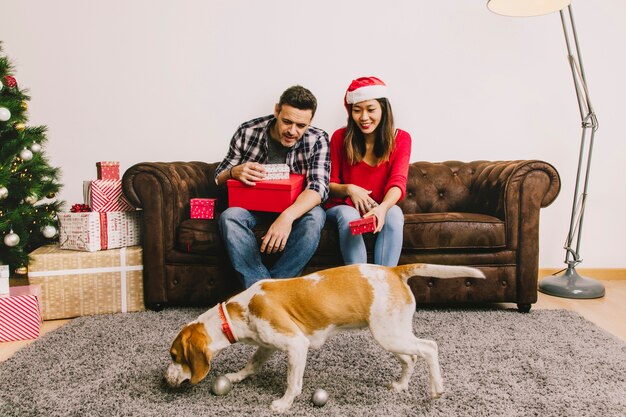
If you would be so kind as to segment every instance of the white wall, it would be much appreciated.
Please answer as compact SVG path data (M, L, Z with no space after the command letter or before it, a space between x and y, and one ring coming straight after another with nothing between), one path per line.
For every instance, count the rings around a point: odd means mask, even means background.
M532 18L497 17L486 9L484 0L394 1L363 0L317 1L260 0L120 0L98 1L72 0L4 0L0 12L0 35L6 53L16 65L18 83L31 91L30 123L49 126L47 152L53 165L62 167L64 188L60 197L70 204L82 201L82 180L95 178L95 161L120 160L123 170L140 161L220 160L238 123L270 112L280 93L295 82L310 88L319 99L319 110L313 123L330 133L346 121L341 99L350 80L360 75L377 75L389 84L398 125L413 135L413 160L540 159L553 163L561 173L562 191L555 203L541 212L540 267L561 267L564 256L563 244L569 223L580 135L580 122L558 14ZM574 9L590 90L601 125L597 135L581 251L586 268L625 268L626 194L621 165L626 157L621 99L625 92L626 61L622 45L626 35L626 4L622 0L574 1Z

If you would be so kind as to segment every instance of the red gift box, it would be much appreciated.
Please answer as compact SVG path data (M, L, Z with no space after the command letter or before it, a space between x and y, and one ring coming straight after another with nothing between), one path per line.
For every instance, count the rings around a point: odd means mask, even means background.
M304 184L304 176L299 174L290 174L288 179L260 181L253 186L248 186L237 180L231 179L227 180L229 207L240 207L254 211L281 212L292 204L303 190Z
M195 219L213 219L214 215L214 208L216 199L208 198L194 198L190 200L190 218Z
M35 339L39 336L42 320L41 310L42 290L40 285L28 285L30 286L11 287L9 295L0 297L0 342L14 341L19 340Z
M96 162L97 172L97 178L100 180L120 180L119 162L108 161Z
M371 216L366 218L362 218L348 223L352 234L356 235L374 231L376 227L376 216Z
M121 180L102 180L84 181L83 187L84 203L91 207L92 211L97 212L130 211L135 211L134 207L127 201L123 194L122 185Z

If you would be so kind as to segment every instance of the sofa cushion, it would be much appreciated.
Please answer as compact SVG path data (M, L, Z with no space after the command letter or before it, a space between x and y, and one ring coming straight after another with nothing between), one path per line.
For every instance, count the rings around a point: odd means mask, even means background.
M453 213L422 213L405 215L403 250L431 250L480 249L496 249L505 247L505 227L503 221L491 216L472 213ZM178 230L177 249L182 252L201 254L222 253L224 249L219 232L218 223L214 220L189 219L182 222ZM331 224L326 224L322 232L319 245L316 253L335 256L339 254L339 242L336 230ZM373 250L375 236L369 233L364 235L366 245L369 250ZM269 225L260 224L255 231L258 241L264 235Z
M451 212L429 213L405 214L403 250L422 250L485 249L504 248L506 244L505 222L500 219L487 215L472 213Z
M176 241L176 247L179 251L184 252L202 254L207 254L219 252L223 252L224 248L219 231L219 227L217 221L213 220L195 219L187 219L180 224L178 231L178 237Z

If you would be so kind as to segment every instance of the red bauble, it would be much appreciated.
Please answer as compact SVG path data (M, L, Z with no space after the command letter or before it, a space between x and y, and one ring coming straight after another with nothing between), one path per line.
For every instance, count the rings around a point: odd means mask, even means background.
M4 77L4 81L3 84L9 88L13 88L16 87L17 83L16 79L12 76L7 75L7 76Z

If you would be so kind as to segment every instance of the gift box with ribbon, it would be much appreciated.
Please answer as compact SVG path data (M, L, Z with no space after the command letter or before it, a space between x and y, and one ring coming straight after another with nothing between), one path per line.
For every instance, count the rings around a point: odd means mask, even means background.
M89 212L57 213L59 224L59 241L61 249L67 249L90 252L107 249L111 249L140 244L140 211L122 211L118 212Z
M142 250L140 246L134 246L111 250L94 252L79 252L63 250L57 245L45 245L30 253L31 261L29 265L29 281L42 287L42 315L45 320L76 317L85 315L140 311L144 310Z

